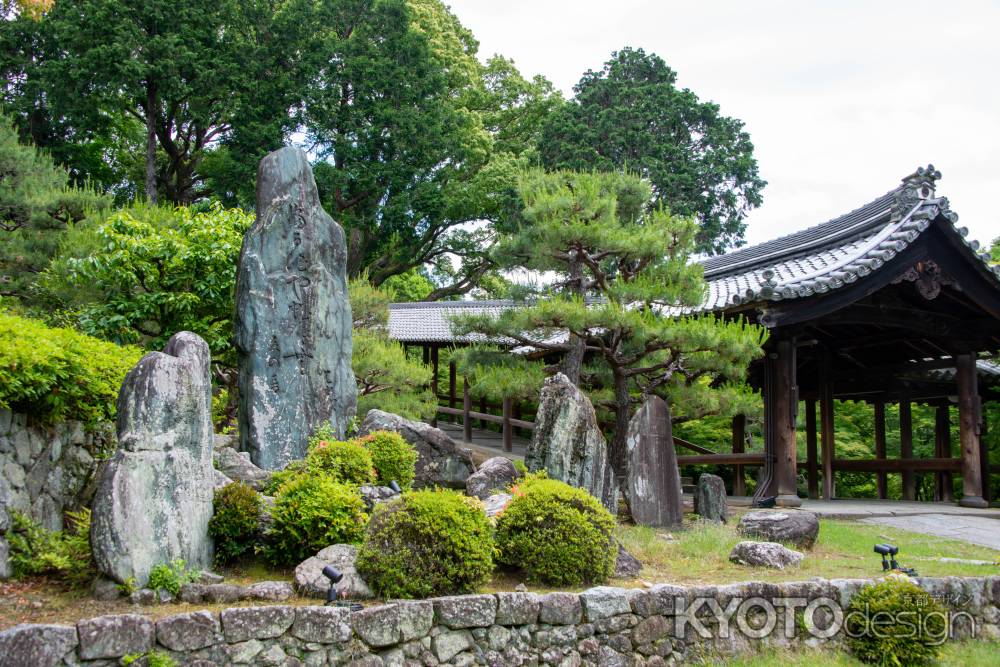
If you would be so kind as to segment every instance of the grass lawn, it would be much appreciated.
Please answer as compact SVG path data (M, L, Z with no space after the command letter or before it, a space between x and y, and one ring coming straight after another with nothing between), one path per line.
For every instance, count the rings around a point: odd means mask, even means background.
M857 660L845 652L821 651L806 651L797 652L768 652L729 661L711 663L723 667L813 667L820 665L827 667L861 667L865 664ZM970 642L945 643L936 664L940 667L993 667L999 663L1000 644L991 642Z
M850 521L821 520L819 538L813 549L807 553L801 568L782 571L746 567L729 562L728 555L735 544L743 539L735 531L736 519L725 525L691 523L684 530L670 531L633 526L620 526L617 536L628 551L645 564L640 579L648 582L685 584L726 583L749 580L768 581L804 580L814 577L833 578L873 578L881 575L881 558L873 552L874 543L891 542L900 548L899 561L904 566L913 567L923 576L982 576L1000 574L1000 566L938 562L935 558L946 557L998 562L1000 552L964 542L905 531L885 526L868 525Z
M751 580L764 581L806 580L813 577L834 578L873 578L881 575L880 559L871 549L876 542L891 542L899 546L901 564L917 568L921 575L936 576L951 575L982 576L1000 573L1000 567L938 562L931 559L943 556L997 562L1000 552L963 542L847 521L822 520L818 543L807 555L801 568L781 571L750 568L729 563L728 555L733 545L742 539L735 531L736 520L721 526L691 522L683 530L671 531L632 526L620 526L616 534L626 548L645 564L638 580L612 580L611 585L634 587L648 583L717 584ZM0 583L0 630L22 623L73 623L80 619L106 614L141 612L156 617L201 609L218 609L254 603L206 605L168 604L137 608L125 600L102 602L93 600L86 591L69 591L61 584L43 578L28 581ZM227 582L244 585L265 580L292 580L292 569L274 570L258 564L223 569ZM498 571L484 592L512 590L523 581L518 572ZM286 604L322 604L322 600L295 597ZM552 590L544 586L528 586L532 591ZM790 662L786 664L817 664L813 662ZM732 664L775 664L750 662Z

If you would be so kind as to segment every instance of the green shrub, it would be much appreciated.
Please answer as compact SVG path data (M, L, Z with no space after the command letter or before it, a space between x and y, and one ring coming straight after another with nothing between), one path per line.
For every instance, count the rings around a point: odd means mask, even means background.
M355 440L370 452L377 475L377 481L383 485L387 485L394 480L405 490L411 488L415 475L415 465L418 459L418 454L415 448L398 433L387 431L376 431Z
M352 441L320 440L310 445L309 453L306 458L306 464L310 472L328 475L337 481L352 484L369 484L375 481L376 475L371 454L361 444Z
M893 667L930 664L939 653L941 644L947 639L947 627L944 610L931 595L904 576L892 576L878 583L866 586L854 595L845 616L845 626L848 636L848 644L857 658L867 663ZM877 627L873 629L872 621L877 616Z
M118 391L125 375L142 355L142 350L132 347L123 347L96 339L67 328L51 328L38 321L0 312L0 407L28 414L45 421L74 419L90 423L114 419Z
M262 507L262 501L258 493L250 486L242 482L234 482L214 491L214 513L208 525L208 533L214 539L215 559L218 564L227 564L253 551L257 540Z
M573 586L585 583L602 583L610 577L614 570L616 550L612 534L615 524L614 518L598 501L585 491L542 476L531 476L513 487L514 497L499 517L497 524L497 544L500 551L500 559L504 564L521 568L531 581L563 586Z
M167 591L176 597L179 593L181 586L188 583L194 583L200 578L201 572L195 569L188 569L186 561L182 559L175 559L169 563L156 565L151 569L147 587L156 591L163 590Z
M168 653L160 651L155 650L145 653L140 653L128 654L122 658L122 664L127 667L131 666L140 667L177 667L177 663Z
M492 573L495 550L492 530L479 501L449 490L426 490L405 493L399 498L376 507L358 555L357 568L374 592L384 598L415 598L471 592L486 582Z
M87 586L96 574L89 541L90 523L90 509L85 509L78 512L67 512L69 526L63 531L49 531L26 515L16 511L11 512L12 525L7 535L10 562L15 579L30 576L52 576L68 583L71 587L80 588Z
M269 480L263 490L264 494L270 496L276 496L282 486L294 479L308 472L305 460L291 461L283 470L273 472Z
M363 536L368 517L364 510L364 504L357 487L337 482L327 475L304 473L296 476L282 485L278 491L272 513L272 525L265 537L264 556L275 565L296 564L331 544L359 542Z

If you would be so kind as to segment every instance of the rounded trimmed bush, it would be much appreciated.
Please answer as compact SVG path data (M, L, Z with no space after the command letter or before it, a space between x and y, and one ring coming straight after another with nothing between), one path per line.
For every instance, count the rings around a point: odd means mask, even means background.
M500 515L497 524L497 542L501 563L522 569L530 581L562 586L605 582L614 571L616 548L613 537L615 518L589 493L559 481L533 476L512 488L514 497Z
M418 459L418 454L415 448L399 434L391 431L375 431L354 440L367 449L371 455L377 476L377 481L383 485L387 485L395 479L403 490L411 488L415 475L415 465Z
M882 581L866 586L853 596L844 617L849 646L856 657L865 663L889 666L929 664L937 656L948 632L945 611L931 595L904 576L891 576Z
M266 536L265 558L276 565L296 564L326 547L334 544L359 542L363 536L368 517L364 510L364 504L357 487L335 481L331 476L322 474L301 474L284 483L278 491L271 514L272 524Z
M252 554L258 538L259 524L262 508L262 501L259 494L246 483L239 481L227 485L215 491L213 500L214 513L208 524L208 533L214 540L215 559L218 564L226 564L248 554Z
M359 485L373 483L376 478L376 474L372 456L364 446L354 441L319 440L310 446L306 459L306 465L310 471L330 475L336 480L341 482Z
M376 595L386 598L419 598L472 592L488 581L493 570L495 550L492 529L479 501L453 491L436 489L408 492L394 500L376 506L356 562L357 569Z

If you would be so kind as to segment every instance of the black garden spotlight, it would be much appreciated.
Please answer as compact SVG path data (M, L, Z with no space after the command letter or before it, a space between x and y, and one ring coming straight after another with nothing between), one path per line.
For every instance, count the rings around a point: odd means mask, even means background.
M328 590L326 605L329 605L348 608L353 611L360 610L363 605L338 600L338 594L336 586L344 577L344 574L338 569L332 565L326 565L322 571L323 575L330 580L330 586Z
M896 559L899 549L897 546L891 544L883 543L874 545L874 552L881 555L882 559L882 567L883 571L897 571L912 576L916 576L917 572L912 568L905 568L901 566ZM887 562L887 555L889 559Z
M397 481L392 479L389 483L389 488L396 493L401 493L401 488Z

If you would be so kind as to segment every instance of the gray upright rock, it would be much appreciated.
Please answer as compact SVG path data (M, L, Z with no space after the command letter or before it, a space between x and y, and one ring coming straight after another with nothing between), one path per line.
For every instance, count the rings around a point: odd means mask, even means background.
M118 398L118 449L103 472L92 508L91 542L97 567L104 574L120 583L133 576L140 587L146 584L152 566L182 557L191 567L209 567L213 549L206 529L213 512L212 500L213 488L210 353L206 342L192 332L179 332L169 340L163 351L146 354L126 376Z
M374 409L368 412L359 430L359 435L366 435L375 431L389 431L398 433L417 450L418 456L415 468L414 486L418 488L437 486L460 489L464 489L468 478L476 469L469 449L462 447L443 431L423 422L407 420L397 415Z
M352 370L351 312L346 283L346 247L343 229L322 209L311 169L303 150L287 147L267 155L260 163L257 185L257 219L244 238L237 277L236 296L235 341L239 362L239 413L241 448L249 452L255 465L272 471L305 456L308 437L326 421L342 436L356 409L356 385Z
M0 475L0 580L5 580L12 576L12 572L9 560L9 545L6 539L6 534L10 527L11 519L8 510L10 499L8 484L4 478Z
M664 399L650 395L630 421L627 436L627 444L629 468L624 491L634 521L641 525L672 527L680 526L683 521L682 486L673 442L670 409Z
M528 471L546 470L549 477L587 490L614 514L617 510L618 493L614 472L609 462L606 443L598 425L594 409L589 399L561 372L546 380L543 387L532 438L525 455L525 463Z
M466 482L466 494L484 500L496 493L504 492L517 480L520 475L513 462L505 457L499 456L488 459L482 463Z
M727 523L727 498L724 481L718 476L708 473L704 473L699 476L694 498L694 510L703 520L718 523Z

